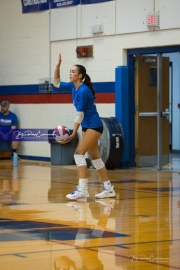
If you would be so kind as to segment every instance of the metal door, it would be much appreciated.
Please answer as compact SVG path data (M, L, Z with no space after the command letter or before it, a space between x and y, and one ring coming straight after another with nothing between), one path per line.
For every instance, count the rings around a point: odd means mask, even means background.
M136 56L135 71L135 136L136 158L136 166L141 167L148 167L157 166L159 154L161 155L161 162L163 166L169 162L169 93L169 57L162 57L162 83L161 87L160 96L158 96L158 78L157 57L153 56ZM160 118L158 112L158 105L159 99L161 104L161 113ZM162 124L162 128L160 134L158 129L160 120ZM161 143L161 152L162 153L158 153L158 147ZM161 141L159 145L158 139Z

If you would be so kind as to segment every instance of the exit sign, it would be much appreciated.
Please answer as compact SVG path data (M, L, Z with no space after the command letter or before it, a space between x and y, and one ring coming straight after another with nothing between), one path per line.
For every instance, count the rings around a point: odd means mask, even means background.
M159 14L157 13L150 13L149 15L148 13L146 20L148 29L151 30L159 29Z
M151 15L148 15L148 25L155 25L156 21L156 18L154 14L153 15L149 14Z

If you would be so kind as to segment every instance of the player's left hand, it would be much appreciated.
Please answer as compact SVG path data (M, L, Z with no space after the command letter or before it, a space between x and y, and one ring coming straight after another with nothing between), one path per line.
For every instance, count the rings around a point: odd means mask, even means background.
M58 143L63 144L65 144L71 141L71 140L76 136L72 134L64 141L58 141Z

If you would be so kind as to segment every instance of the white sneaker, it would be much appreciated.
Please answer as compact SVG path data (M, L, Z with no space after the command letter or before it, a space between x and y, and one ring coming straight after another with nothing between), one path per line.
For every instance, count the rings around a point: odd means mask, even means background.
M87 189L82 191L78 189L78 186L71 194L67 194L66 197L67 199L74 200L85 199L89 197L89 194Z
M95 198L99 199L104 198L109 198L117 196L116 195L114 190L114 186L111 186L111 187L107 189L104 187L101 193L95 195Z

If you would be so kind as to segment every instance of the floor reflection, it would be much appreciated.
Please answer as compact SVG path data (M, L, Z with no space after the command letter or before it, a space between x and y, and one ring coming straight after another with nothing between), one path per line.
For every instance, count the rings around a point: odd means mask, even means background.
M172 153L171 153L169 157L170 161L169 167L170 167L169 169L173 171L179 171L180 173L180 152L174 152Z
M6 174L5 179L0 179L0 203L3 205L9 205L17 203L20 186L20 181L18 178L18 168L14 166L12 170L8 170Z
M103 206L103 213L100 217L96 225L93 229L89 228L87 221L86 215L88 210L90 210L90 204L87 202L69 202L66 206L72 207L76 212L78 216L78 220L79 226L77 233L75 237L74 245L82 260L82 265L81 269L88 270L104 270L103 262L98 258L98 252L94 249L98 249L104 232L106 228L107 222L112 209L114 209L115 199L105 199L98 202ZM66 256L61 256L55 259L54 264L55 270L61 269L69 269L71 268L77 270L76 262L71 259L70 257Z
M19 164L17 171L13 170L12 166L0 168L0 269L9 270L13 264L13 269L74 270L132 270L136 269L141 270L148 269L153 270L180 269L180 244L180 174L167 171L139 170L135 168L127 170L113 170L109 173L116 191L116 198L96 200L94 195L100 191L102 187L96 170L88 170L90 196L87 201L66 201L66 194L70 192L77 182L77 169L73 166L39 166L34 163Z

